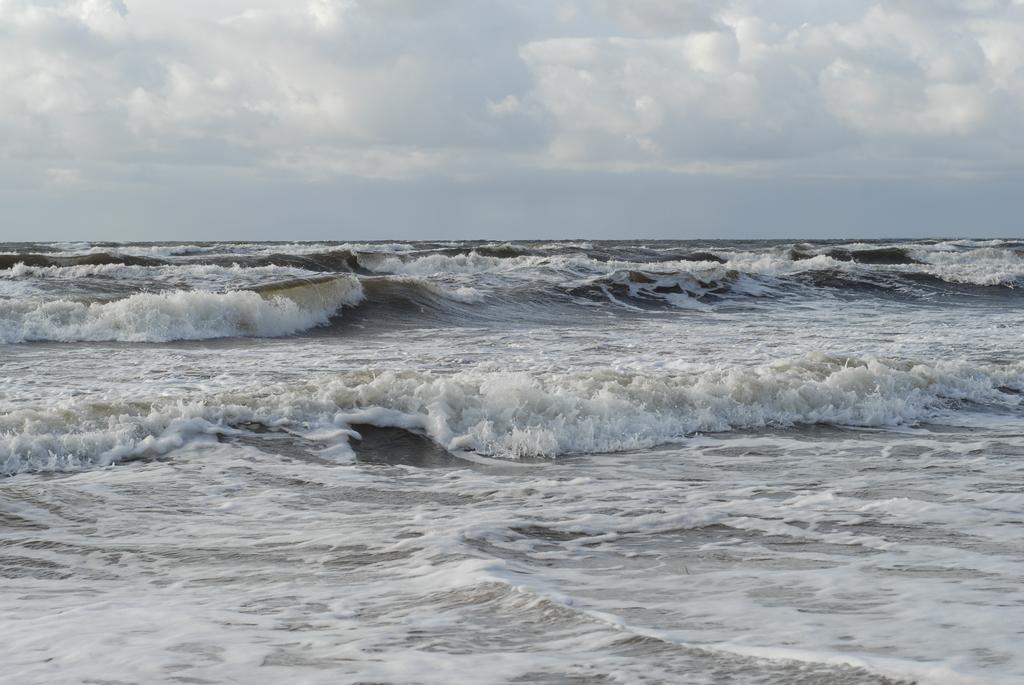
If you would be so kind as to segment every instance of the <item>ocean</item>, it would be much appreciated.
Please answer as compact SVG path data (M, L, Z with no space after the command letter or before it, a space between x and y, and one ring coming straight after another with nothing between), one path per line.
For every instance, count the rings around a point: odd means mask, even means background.
M12 683L1019 683L1024 681L1024 240L919 240L915 241L702 241L130 243L0 243L0 680Z

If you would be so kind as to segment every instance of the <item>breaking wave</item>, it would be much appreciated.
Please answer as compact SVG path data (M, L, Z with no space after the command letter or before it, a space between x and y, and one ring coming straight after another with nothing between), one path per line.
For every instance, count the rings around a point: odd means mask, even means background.
M256 289L219 292L178 290L160 293L138 293L122 299L105 302L87 302L65 299L54 300L22 299L0 300L0 343L16 343L34 341L98 341L163 342L175 340L196 340L243 336L270 337L288 335L324 324L342 307L356 304L363 298L359 281L351 277L332 277L327 279L294 281L264 286Z
M239 431L238 426L255 423L288 430L324 444L325 449L344 450L353 426L364 424L402 428L424 435L448 451L469 451L501 458L550 458L568 454L633 450L686 439L695 433L820 424L881 427L941 420L968 405L982 405L1012 411L1019 407L1024 389L1024 364L980 365L947 362L929 363L873 358L849 358L812 354L762 365L705 369L684 373L656 374L608 369L539 375L478 369L446 374L422 371L370 370L316 378L303 383L241 388L234 392L148 403L72 400L53 406L16 409L0 417L0 469L5 472L77 470L133 458L165 454L190 440Z
M75 246L85 254L40 252L47 246L36 245L33 252L0 254L0 275L3 279L90 276L118 278L144 278L147 270L164 278L177 271L189 279L204 269L277 270L308 274L402 275L420 277L457 276L465 279L491 277L540 282L564 291L586 285L589 280L621 281L621 273L643 273L658 280L671 273L687 293L706 290L687 287L684 283L722 283L736 281L737 274L771 289L810 286L840 291L864 292L866 287L880 294L887 288L913 295L918 285L928 285L920 294L930 296L935 287L959 292L976 288L1016 288L1024 283L1024 244L1018 241L919 241L910 243L706 243L702 245L687 243L487 243L303 244L115 245ZM693 304L680 298L671 298L688 308Z
M923 277L954 286L1017 286L1024 282L1024 255L1013 249L981 248L966 252L894 248L862 249L831 249L814 253L793 249L762 252L688 252L651 258L617 259L606 254L549 254L509 252L507 256L496 256L495 251L478 249L418 254L380 254L355 256L355 272L428 276L439 274L501 274L556 273L571 278L586 275L608 276L615 271L674 273L704 281L723 278L730 274L741 274L752 278L775 279L783 282L805 282L800 276L822 272L831 272L839 276L828 286L839 289L849 286L856 288L864 282L887 284L893 286L912 284Z
M160 342L241 336L271 337L298 333L327 323L341 307L365 303L359 310L359 330L378 331L410 323L473 325L522 320L540 324L603 312L608 307L641 315L683 310L711 315L732 307L769 309L790 304L832 306L836 299L881 298L938 303L947 296L1000 307L1017 300L1024 281L1024 243L1017 241L878 243L605 243L583 243L234 244L184 245L64 245L85 253L47 252L48 245L12 246L24 251L0 254L0 343L43 341L99 341Z

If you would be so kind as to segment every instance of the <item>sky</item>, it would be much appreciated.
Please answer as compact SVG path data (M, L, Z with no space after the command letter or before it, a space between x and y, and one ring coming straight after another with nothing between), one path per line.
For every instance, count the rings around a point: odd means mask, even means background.
M1002 237L1022 235L1024 159L1024 0L178 0L0 0L0 240L80 240L568 238Z

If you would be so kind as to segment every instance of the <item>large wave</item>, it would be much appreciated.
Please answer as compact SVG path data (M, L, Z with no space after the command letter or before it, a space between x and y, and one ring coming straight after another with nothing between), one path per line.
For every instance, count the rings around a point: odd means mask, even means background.
M140 293L109 302L87 302L66 299L46 300L32 298L0 300L0 343L14 343L33 341L99 341L162 342L174 340L197 340L241 336L273 337L291 334L324 324L343 306L356 304L362 299L362 289L355 277L332 277L327 279L295 281L249 290L221 292L179 290L159 293Z
M253 422L303 433L311 439L345 440L354 424L401 427L424 435L444 449L507 458L550 458L568 454L632 450L682 440L696 433L816 424L883 427L926 421L941 421L967 404L1016 411L1024 388L1024 364L985 365L945 362L931 363L811 354L763 365L714 368L667 374L609 369L542 375L471 370L451 374L374 369L312 379L304 383L240 388L233 392L149 402L71 400L43 407L23 407L0 416L0 469L5 472L75 470L135 457L166 453L194 438L235 431L237 426Z
M967 252L905 247L810 250L778 249L758 251L680 252L642 260L618 258L613 254L552 254L512 252L499 257L494 250L477 249L445 252L360 255L353 257L359 268L368 272L428 276L442 274L500 274L559 273L571 277L583 274L609 274L616 271L674 273L702 280L719 280L731 274L782 281L808 282L800 276L828 272L837 276L831 282L833 288L856 287L863 282L894 286L918 282L924 277L955 286L1018 286L1024 282L1024 256L1018 250L1003 248L977 248Z
M28 253L0 254L0 270L12 268L19 265L31 267L55 267L113 265L144 266L157 266L165 264L164 260L143 256L107 252L103 251L80 255L59 256L44 254Z
M1024 252L1019 241L918 241L905 243L614 243L516 243L282 244L124 245L74 246L85 254L51 253L0 254L0 275L3 279L101 277L120 279L151 279L173 283L177 273L188 288L206 287L202 270L233 269L244 290L253 284L246 279L262 270L309 274L405 275L427 279L462 278L457 287L479 288L480 283L495 291L510 286L522 293L524 283L532 283L534 291L569 292L601 282L614 287L589 289L590 294L612 294L604 300L621 302L622 284L631 290L628 299L652 300L692 309L694 300L713 301L731 292L742 296L784 291L807 296L807 287L843 293L933 297L937 291L973 294L978 288L1006 290L1024 285ZM652 288L640 287L648 280L659 282ZM625 280L622 274L639 274Z
M280 280L319 276L316 272L284 266L244 267L236 263L229 266L210 264L188 264L153 266L129 265L118 263L63 266L31 266L19 261L7 270L0 270L0 279L12 280L29 279L49 279L69 281L84 279L106 279L122 281L190 282L205 280L215 282L229 282L245 279Z

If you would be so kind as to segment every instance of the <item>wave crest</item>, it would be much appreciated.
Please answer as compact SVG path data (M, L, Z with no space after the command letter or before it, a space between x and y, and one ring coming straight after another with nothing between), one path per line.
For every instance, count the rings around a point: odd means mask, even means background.
M358 303L362 297L361 285L354 277L334 277L326 279L288 282L253 290L238 290L220 293L204 291L176 291L161 293L141 293L109 302L84 302L72 300L0 300L0 343L16 343L34 341L97 341L164 342L175 340L197 340L242 336L270 337L287 335L325 324L341 307Z
M29 267L60 267L83 266L115 265L138 266L156 266L167 265L165 261L149 257L103 252L97 252L84 255L59 256L39 254L0 254L0 270L11 269L20 264Z
M198 436L232 431L234 426L249 422L339 435L357 423L416 430L447 450L467 450L504 458L549 458L565 454L625 451L678 441L697 433L802 425L892 426L937 419L970 403L1009 410L1020 408L1024 386L1024 364L978 366L951 362L930 363L811 354L752 367L705 368L685 373L657 374L608 369L545 375L477 370L446 374L416 371L364 371L313 379L305 383L245 388L183 402L172 400L113 404L70 400L58 406L18 409L0 417L0 469L9 473L30 470L75 470L137 456L165 453Z

